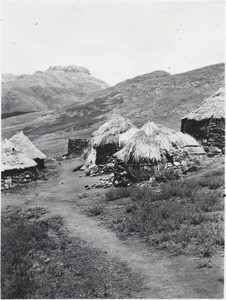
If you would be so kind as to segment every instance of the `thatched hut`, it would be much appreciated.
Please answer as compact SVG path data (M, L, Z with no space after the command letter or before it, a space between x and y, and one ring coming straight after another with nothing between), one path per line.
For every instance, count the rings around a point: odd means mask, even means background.
M30 140L27 136L26 137L22 131L20 131L10 138L10 141L13 142L18 149L22 151L25 155L31 159L35 160L37 164L37 168L40 170L44 168L44 160L46 157L46 155L39 150Z
M207 149L212 146L216 147L224 151L225 145L225 113L224 109L225 101L225 91L223 87L211 97L203 101L201 105L195 110L186 116L182 118L181 129L182 133L187 133L191 135L197 139Z
M8 184L12 183L12 181L27 181L32 178L36 178L37 174L36 169L37 163L32 159L28 157L10 141L6 139L4 139L1 143L1 168L2 186L4 187L8 187Z
M114 155L119 162L123 163L125 169L133 181L134 180L148 180L153 174L157 165L166 165L167 163L171 165L179 165L192 155L196 155L201 156L206 154L204 150L195 139L188 135L173 130L161 125L157 125L153 122L148 122L133 136L126 146L119 151Z
M92 133L91 137L89 141L89 153L84 167L89 167L95 165L105 164L109 162L109 160L113 155L115 153L120 149L119 140L120 135L125 132L134 127L132 123L127 119L121 116L113 115L110 119L99 127L99 129Z

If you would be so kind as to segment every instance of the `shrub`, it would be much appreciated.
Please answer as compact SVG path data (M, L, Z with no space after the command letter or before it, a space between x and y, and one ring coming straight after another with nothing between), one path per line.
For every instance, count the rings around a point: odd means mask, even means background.
M129 197L131 194L131 188L125 187L112 188L114 187L110 188L105 194L105 196L107 201L111 201L119 199L126 197Z
M164 166L162 166L155 170L154 175L155 178L157 182L165 182L169 180L173 180L181 178L180 177L178 170L174 169L173 167L171 168L164 168Z
M89 208L89 214L93 216L97 216L103 213L104 210L104 206L99 204L96 204L92 206Z

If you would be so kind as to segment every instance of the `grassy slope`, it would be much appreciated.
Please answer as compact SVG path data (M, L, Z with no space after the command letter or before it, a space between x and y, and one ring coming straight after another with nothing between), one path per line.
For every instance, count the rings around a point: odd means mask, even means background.
M109 257L100 251L88 247L85 242L77 238L69 238L63 226L62 218L57 216L49 218L43 208L39 206L35 206L24 209L18 209L15 211L4 211L2 217L2 256L1 275L2 299L12 298L16 299L33 298L40 298L44 299L53 298L130 298L132 292L140 289L142 285L141 279L127 267L125 263Z
M126 190L122 188L108 191L106 195L107 201L128 197L122 213L114 216L111 223L112 228L119 233L127 234L136 233L141 234L150 243L154 245L159 249L165 249L174 254L182 253L199 255L202 257L210 257L219 250L223 251L224 247L224 217L223 213L224 209L224 201L223 197L224 187L224 166L219 166L215 170L211 170L200 174L198 171L195 177L171 181L153 186L147 186Z

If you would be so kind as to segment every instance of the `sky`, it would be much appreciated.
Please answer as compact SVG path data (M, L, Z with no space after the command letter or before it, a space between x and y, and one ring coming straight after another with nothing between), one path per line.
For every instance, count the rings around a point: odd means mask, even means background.
M221 1L113 1L106 0L102 1L32 0L2 0L1 29L2 27L1 50L2 73L31 74L38 70L44 71L53 65L76 65L88 68L92 75L103 80L111 85L132 77L157 70L164 70L174 74L225 61L225 3Z

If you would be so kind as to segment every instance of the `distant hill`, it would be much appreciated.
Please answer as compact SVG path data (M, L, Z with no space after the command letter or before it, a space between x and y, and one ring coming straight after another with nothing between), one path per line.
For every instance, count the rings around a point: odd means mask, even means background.
M18 130L23 129L27 135L36 141L37 145L40 145L42 150L47 153L60 153L65 152L68 137L88 137L91 132L97 128L107 115L112 113L113 111L130 118L134 124L139 127L149 120L180 130L182 116L186 115L200 105L203 100L216 92L224 83L225 66L222 64L213 65L179 74L172 75L163 71L157 71L132 78L107 88L89 93L80 103L75 103L63 108L58 108L50 112L38 112L15 116L3 120L2 125L3 137L9 137Z
M148 120L152 120L158 122L176 129L180 128L180 118L185 115L198 106L203 100L211 95L219 89L224 83L225 64L221 63L194 70L184 73L172 75L163 71L156 71L152 73L146 74L127 80L107 89L95 92L92 95L96 104L101 103L107 105L110 111L113 109L130 118L139 126Z
M109 87L106 83L92 76L88 69L75 66L68 66L66 67L54 66L43 72L38 71L31 75L26 75L26 74L17 76L12 74L3 74L2 79L2 116L3 118L30 112L45 111L63 107L72 104L81 102L91 93L98 90Z

